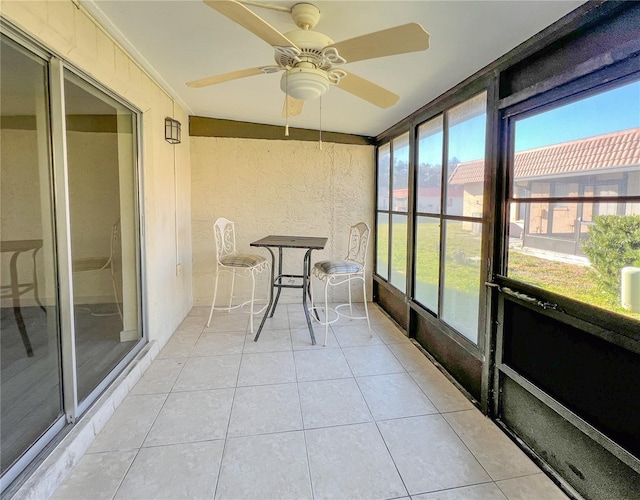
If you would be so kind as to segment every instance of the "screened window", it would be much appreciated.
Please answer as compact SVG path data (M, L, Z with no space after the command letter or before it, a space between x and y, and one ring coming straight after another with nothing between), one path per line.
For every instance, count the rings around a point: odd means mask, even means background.
M378 275L388 280L391 284L403 293L406 289L407 249L409 198L409 134L406 133L379 147L378 151L377 210L377 252L376 271Z
M416 208L417 212L425 214L416 218L416 269L414 294L416 299L430 310L437 312L439 301L440 263L440 222L442 191L443 138L443 116L439 115L419 126L417 143L418 155L416 174L417 178Z
M378 148L378 158L377 163L378 167L377 180L377 240L376 271L379 276L388 279L389 273L388 269L389 265L389 212L390 188L390 144L388 143Z
M482 93L419 125L417 134L416 207L414 299L475 344L478 338L479 297L481 288L481 258L483 225L486 110L486 93Z
M511 186L509 220L508 276L596 306L640 318L640 81L635 81L531 114L513 119L511 130L515 148L511 158Z

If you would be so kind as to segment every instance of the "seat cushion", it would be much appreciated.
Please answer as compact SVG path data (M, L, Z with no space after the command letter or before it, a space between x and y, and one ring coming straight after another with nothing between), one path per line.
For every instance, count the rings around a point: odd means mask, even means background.
M314 268L322 273L331 275L336 274L352 274L361 272L362 268L359 264L344 260L325 260L314 263Z
M228 255L221 258L220 261L224 266L233 267L237 267L250 268L266 262L266 258L262 256L253 254L237 254L233 255Z

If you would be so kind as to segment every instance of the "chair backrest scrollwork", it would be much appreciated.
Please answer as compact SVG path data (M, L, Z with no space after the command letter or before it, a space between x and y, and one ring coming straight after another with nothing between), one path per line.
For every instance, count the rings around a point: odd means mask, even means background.
M349 247L346 259L360 264L364 270L366 260L370 229L366 222L360 222L350 227L349 240Z
M237 253L236 248L234 223L225 218L218 218L213 225L216 248L216 257L218 261L228 255L232 255Z

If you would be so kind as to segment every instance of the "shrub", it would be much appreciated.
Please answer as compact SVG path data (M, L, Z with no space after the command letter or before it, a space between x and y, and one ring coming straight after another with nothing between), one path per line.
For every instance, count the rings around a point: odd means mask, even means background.
M617 295L619 291L621 269L626 266L635 266L640 267L640 215L634 215L624 216L606 215L594 217L594 224L590 227L589 238L583 245L584 251L602 282L609 290Z

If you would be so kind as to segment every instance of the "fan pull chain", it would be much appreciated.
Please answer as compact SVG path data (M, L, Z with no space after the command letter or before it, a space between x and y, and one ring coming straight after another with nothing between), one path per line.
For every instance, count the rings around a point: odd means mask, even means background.
M285 78L285 121L286 119L285 128L285 137L289 137L289 126L288 122L289 112L289 106L288 83L288 77L289 71L290 70L286 69Z
M319 113L319 149L322 150L322 96L320 96L319 101L320 101L319 106L320 106Z

